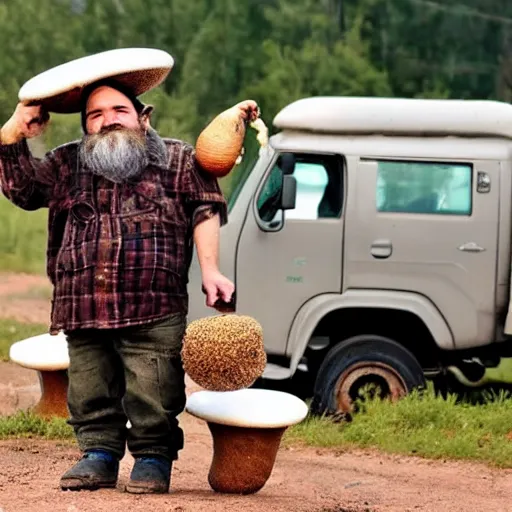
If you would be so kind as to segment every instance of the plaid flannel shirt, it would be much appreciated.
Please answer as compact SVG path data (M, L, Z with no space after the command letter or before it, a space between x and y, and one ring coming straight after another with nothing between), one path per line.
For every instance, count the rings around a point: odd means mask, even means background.
M113 183L82 168L78 157L79 141L58 147L39 160L32 155L25 140L13 145L0 145L0 176L3 193L11 202L25 210L48 208L47 274L54 288L52 302L50 332L83 328L117 328L140 324L175 313L188 311L187 283L189 267L193 249L193 229L199 222L220 213L221 225L227 222L227 206L217 181L202 171L196 162L192 146L174 139L164 139L168 154L162 158L153 157L142 175L134 181L120 184Z

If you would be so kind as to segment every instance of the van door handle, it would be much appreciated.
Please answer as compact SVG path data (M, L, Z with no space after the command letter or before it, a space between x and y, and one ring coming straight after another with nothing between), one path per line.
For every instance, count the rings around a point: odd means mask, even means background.
M380 239L374 241L371 246L371 253L373 257L379 259L383 259L387 258L391 256L393 247L391 241L386 239Z
M462 245L457 248L461 251L475 253L484 252L486 248L480 247L477 243L473 242L469 242L467 243Z

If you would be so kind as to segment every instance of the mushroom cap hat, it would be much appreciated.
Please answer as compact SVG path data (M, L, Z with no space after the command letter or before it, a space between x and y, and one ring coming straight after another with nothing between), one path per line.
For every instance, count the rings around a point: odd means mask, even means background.
M88 86L105 79L110 79L120 84L131 92L135 96L142 94L159 85L164 81L174 66L174 59L170 54L162 50L150 48L121 48L106 51L72 60L45 71L33 77L23 84L18 93L19 100L27 104L40 104L46 111L60 113L77 113L81 111L81 98L83 90Z

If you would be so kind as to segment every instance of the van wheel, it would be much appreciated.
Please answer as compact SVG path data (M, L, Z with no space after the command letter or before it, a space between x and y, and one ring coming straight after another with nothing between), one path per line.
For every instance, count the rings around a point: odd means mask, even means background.
M365 391L371 396L378 396L384 399L397 400L415 388L425 387L425 378L422 368L412 353L396 342L388 338L375 335L359 335L348 339L335 345L327 354L319 369L315 383L311 411L315 414L328 414L341 415L355 412L355 399L363 398Z

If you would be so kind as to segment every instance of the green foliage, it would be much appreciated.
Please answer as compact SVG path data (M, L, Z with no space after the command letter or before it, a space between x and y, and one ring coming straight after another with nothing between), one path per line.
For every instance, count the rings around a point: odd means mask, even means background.
M82 133L80 117L78 114L65 115L59 114L52 114L52 121L49 125L43 137L39 141L41 145L39 152L36 156L41 156L45 149L49 149L81 138L83 134Z
M479 405L472 405L467 402L459 401L453 394L444 399L434 393L434 389L430 388L421 395L417 391L395 403L373 399L367 399L362 412L355 414L351 422L345 423L336 423L327 418L309 417L302 423L289 429L285 437L285 443L299 443L317 447L338 448L360 447L364 448L375 447L387 452L414 455L436 459L440 458L469 459L485 462L501 467L512 467L512 400L504 394L492 397Z
M172 96L166 93L162 88L157 88L147 93L141 97L142 102L154 106L151 122L154 127L164 136L183 140L189 143L194 144L196 138L195 133L195 123L197 118L196 105L194 99L191 95L178 99L174 93Z
M500 363L498 367L494 368L487 369L483 379L483 383L499 383L512 384L512 358L502 358Z
M157 0L149 4L136 0L111 1L87 0L80 2L61 0L28 0L20 4L11 0L0 6L0 22L4 28L0 36L3 52L0 62L0 74L3 78L0 94L0 116L6 121L15 106L17 92L21 84L35 74L70 59L113 48L136 46L158 47L169 51L175 60L175 65L167 81L159 89L148 94L145 100L155 105L153 124L163 135L185 139L193 143L200 131L216 114L251 94L262 106L268 123L281 107L293 98L314 94L386 94L390 92L385 73L376 69L368 60L367 45L360 42L358 25L354 27L355 36L343 39L324 6L311 0L250 1L242 2L231 0L189 2L185 0ZM81 135L78 116L53 116L52 126L43 137L46 149Z
M21 411L12 416L0 417L0 440L16 438L40 438L48 440L65 440L74 441L74 434L71 426L67 424L65 419L60 418L44 419L30 412Z
M512 4L506 0L463 0L455 4L438 1L410 0L343 0L343 7L346 14L345 22L358 15L363 16L364 21L362 35L370 44L370 58L373 64L388 71L394 95L411 97L435 94L435 97L476 98L504 98L510 90L511 82L499 85L503 75L510 71L510 60L506 58L510 53L511 39L509 35L512 15ZM341 4L341 0L333 0Z
M7 361L9 360L9 351L10 347L13 343L22 339L44 333L48 331L47 326L38 324L22 323L12 319L0 319L0 360Z
M175 59L174 70L161 89L173 108L159 115L162 126L192 138L213 115L252 92L272 117L288 99L313 94L384 94L475 97L492 97L511 45L506 31L512 8L507 0L465 0L466 9L419 1L355 0L275 0L219 1L155 0L149 3L138 0L107 1L95 0L27 0L23 2L8 0L0 6L2 56L0 62L2 85L0 92L0 115L6 118L12 110L19 86L34 74L70 59L112 48L134 46L158 47L169 51ZM179 118L169 125L163 119L174 119ZM489 16L498 11L501 16Z
M265 121L269 124L279 109L292 100L309 95L396 95L427 97L493 97L505 95L511 40L506 31L512 8L506 0L465 0L468 9L412 0L322 0L221 0L214 2L210 0L155 0L149 3L138 0L28 0L21 2L8 0L0 5L0 40L3 50L0 60L0 117L6 120L13 110L20 85L35 74L73 58L113 48L136 46L156 47L169 51L176 61L171 75L159 89L148 94L146 100L155 104L153 124L164 135L194 141L200 131L216 114L240 100L252 96L262 107ZM47 148L81 136L78 116L54 116L54 121L43 139ZM488 16L496 12L501 16Z
M375 68L368 59L368 46L361 38L360 29L361 21L356 19L351 30L347 32L346 37L341 38L327 11L320 3L309 0L302 2L305 6L289 0L281 0L276 6L265 11L270 27L271 36L264 40L262 46L265 64L259 79L248 85L244 90L244 96L256 98L265 113L275 114L288 103L302 97L315 95L384 96L392 94L386 73ZM267 118L267 122L271 124L271 118Z
M44 273L47 236L47 212L42 210L31 212L25 211L16 207L5 198L0 197L0 238L2 242L0 246L0 270L5 271L15 271L33 273Z

